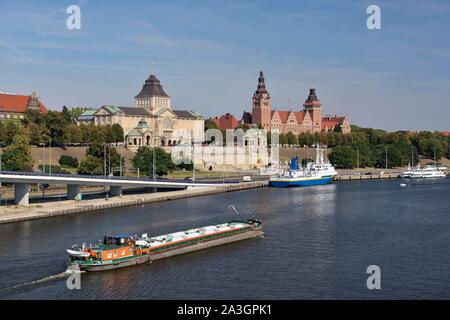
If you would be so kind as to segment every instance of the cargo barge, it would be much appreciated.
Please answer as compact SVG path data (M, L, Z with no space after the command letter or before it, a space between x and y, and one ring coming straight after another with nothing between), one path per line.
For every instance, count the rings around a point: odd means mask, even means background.
M84 243L80 248L75 246L67 252L70 258L68 270L89 271L101 271L114 269L146 263L150 263L155 260L195 251L242 240L254 238L262 236L261 221L256 219L248 219L246 220L233 220L227 223L209 226L172 233L155 237L148 237L146 233L141 236L129 234L122 234L111 236L105 236L102 243L86 246Z

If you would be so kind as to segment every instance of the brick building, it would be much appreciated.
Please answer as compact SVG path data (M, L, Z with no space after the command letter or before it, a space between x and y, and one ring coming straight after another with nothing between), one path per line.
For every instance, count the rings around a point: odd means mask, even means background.
M241 122L237 120L234 116L229 113L226 113L226 114L219 117L215 117L211 119L216 123L217 127L223 130L230 129L234 129L239 126Z
M266 86L265 79L263 71L260 71L257 88L253 95L252 102L252 112L244 111L240 123L252 126L259 126L269 131L273 130L277 130L281 133L291 132L295 134L305 133L326 132L337 130L346 133L351 131L350 124L346 116L330 116L322 117L322 105L316 94L316 90L311 88L308 96L303 105L303 109L298 111L292 110L271 110L271 98ZM216 123L220 129L227 129L231 124L233 129L240 125L233 122L219 121L225 117L234 118L231 114L227 114L213 119L219 119Z
M44 104L40 101L35 91L30 95L20 95L8 93L0 93L0 121L11 119L24 119L24 113L28 110L36 110L42 113L47 113L48 111Z

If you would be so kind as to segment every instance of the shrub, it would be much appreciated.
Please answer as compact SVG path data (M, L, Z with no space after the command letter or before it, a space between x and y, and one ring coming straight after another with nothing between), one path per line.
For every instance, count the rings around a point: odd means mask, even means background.
M73 157L66 155L62 155L59 160L59 164L62 166L66 166L74 168L77 168L79 164L78 161L79 160L75 157Z

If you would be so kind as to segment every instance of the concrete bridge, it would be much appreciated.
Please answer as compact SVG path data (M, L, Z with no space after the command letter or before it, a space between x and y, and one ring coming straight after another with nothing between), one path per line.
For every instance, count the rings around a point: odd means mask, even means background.
M110 190L109 192L110 196L121 196L123 187L132 187L136 188L143 187L181 189L201 187L210 187L213 185L220 185L224 183L220 182L209 182L199 183L180 180L156 179L126 177L108 176L75 175L65 174L50 174L26 172L20 172L0 171L0 183L14 183L14 203L25 206L29 205L29 198L30 184L49 184L67 185L67 195L68 199L76 199L80 192L80 186L109 186Z

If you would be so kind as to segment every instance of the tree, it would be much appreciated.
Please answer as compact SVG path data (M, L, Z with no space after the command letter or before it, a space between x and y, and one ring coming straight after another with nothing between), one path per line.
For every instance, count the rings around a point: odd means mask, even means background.
M332 164L338 168L352 168L356 167L357 163L357 150L353 148L351 148L344 146L336 146L329 155L329 159Z
M52 145L55 144L62 144L64 141L64 132L67 124L64 120L62 113L57 111L49 111L45 116L44 120L45 124L48 129L50 133L51 140Z
M61 117L64 122L64 123L66 126L73 123L72 119L72 115L69 109L65 106L63 106L61 114Z
M96 126L95 124L91 123L87 125L81 124L80 128L82 132L82 139L83 143L89 144L94 143L101 144L106 143L105 131L104 129L103 131L101 126Z
M120 167L121 163L120 162L122 158L122 166L124 161L124 160L117 151L117 149L113 147L108 144L100 144L93 142L86 151L86 155L87 157L91 156L99 160L102 165L102 174L105 174L104 169L106 161L106 175L109 175L110 173L119 172L114 169ZM98 164L91 161L89 164ZM79 167L82 168L83 160Z
M141 173L153 178L153 162L153 158L155 158L155 166L156 176L161 176L166 175L175 168L171 158L171 155L165 151L161 148L157 147L139 147L135 155L132 160L134 167L139 169Z
M124 131L121 125L117 123L112 125L112 130L114 137L113 142L115 142L117 147L118 142L124 142Z
M299 145L303 147L304 146L311 146L309 145L313 144L313 136L309 133L301 133L300 135L299 133L298 139Z
M96 157L89 155L84 159L82 160L79 167L77 171L79 175L80 174L99 175L103 175L104 173L104 164L102 160Z
M44 137L50 134L47 128L44 124L30 123L29 123L27 127L28 131L29 131L30 141L31 145L39 145L46 141L44 141Z
M104 132L103 133L103 134L107 143L115 143L116 141L115 137L115 133L111 125L109 124L101 126L97 126L98 129Z
M427 158L433 159L436 153L436 159L438 160L445 155L448 151L448 142L444 136L440 133L434 132L435 133L429 132L421 132L416 134L410 138L411 143L417 148L419 154Z
M22 127L18 121L10 119L6 121L6 136L5 142L8 146L9 145L13 142L14 137L22 131Z
M205 122L204 127L205 131L209 129L218 129L218 128L214 120L211 119L207 119Z
M65 128L64 135L64 143L77 144L83 143L82 142L83 138L83 134L81 130L80 126L79 126L75 124L70 124Z
M31 154L30 140L27 134L17 134L13 139L12 144L6 148L2 155L2 169L6 170L15 171L25 171L29 172L32 171L34 163Z
M406 164L411 164L412 159L414 163L418 163L419 159L416 149L412 145L400 143L401 144L384 145L380 145L376 147L376 161L375 166L381 168L386 168L386 154L387 156L387 160L388 168L398 167L408 165ZM411 148L414 148L413 153ZM413 159L410 158L413 154Z
M292 145L297 145L298 143L298 139L293 133L289 131L286 135L286 138L287 144Z
M238 125L235 129L241 129L245 131L249 129L250 128L248 124L242 123Z
M86 108L82 108L76 107L75 108L71 108L69 111L71 119L71 123L76 124L79 116L86 110Z
M287 139L286 134L280 133L279 136L279 143L280 145L284 145L287 144Z
M44 117L43 115L40 111L32 109L27 109L25 112L23 122L25 126L29 126L27 125L32 124L40 125L44 123Z

